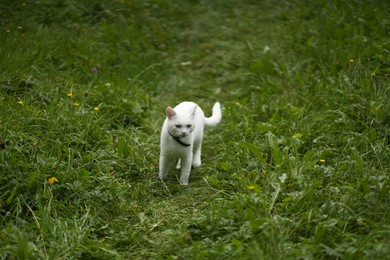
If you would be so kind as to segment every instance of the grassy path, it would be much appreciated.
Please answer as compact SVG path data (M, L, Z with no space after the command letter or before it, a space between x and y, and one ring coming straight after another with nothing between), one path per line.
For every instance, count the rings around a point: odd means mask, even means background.
M176 1L70 1L63 3L48 0L35 2L0 3L0 70L0 257L14 259L112 259L291 259L384 259L390 254L389 177L390 46L389 21L390 5L385 1L351 1L347 3L291 1ZM165 107L189 100L199 103L208 115L216 99L223 104L223 122L215 128L207 130L205 136L202 167L193 171L188 188L179 185L175 174L171 174L166 185L157 180L160 127L163 121Z

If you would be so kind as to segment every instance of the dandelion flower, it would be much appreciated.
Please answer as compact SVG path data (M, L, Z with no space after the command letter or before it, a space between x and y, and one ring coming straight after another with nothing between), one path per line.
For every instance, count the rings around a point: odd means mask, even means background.
M18 100L17 103L21 105L24 105L24 102L22 100Z
M321 159L318 161L322 164L323 164L327 161L325 159Z
M72 92L71 92L67 93L68 98L69 97L72 97L73 96Z
M349 62L350 65L354 63L356 61L354 59L350 59Z
M250 184L247 188L249 189L247 190L254 190L255 186L251 185Z
M94 111L99 111L99 107L94 107Z
M74 101L73 106L78 107L80 106L80 104L76 102L75 103Z
M57 178L53 176L54 177L52 177L48 179L48 183L51 184L51 185L59 182Z
M300 133L294 133L296 134L292 135L298 139L301 139L303 135Z

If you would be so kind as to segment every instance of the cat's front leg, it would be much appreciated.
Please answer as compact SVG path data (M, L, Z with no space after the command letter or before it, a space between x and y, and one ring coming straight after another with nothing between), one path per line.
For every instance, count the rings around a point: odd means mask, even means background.
M160 155L159 168L159 177L161 180L162 182L166 177L169 169L170 163L170 158L167 157L169 156L164 155Z
M200 147L194 151L193 162L192 160L192 165L194 168L202 166L201 165L201 149Z
M192 162L192 153L187 155L183 157L185 158L181 158L181 171L180 184L184 185L188 185L188 181L190 173Z
M201 151L202 139L202 135L201 135L198 140L195 140L193 146L194 147L193 152L193 158L192 165L195 169L195 167L199 167L201 164Z

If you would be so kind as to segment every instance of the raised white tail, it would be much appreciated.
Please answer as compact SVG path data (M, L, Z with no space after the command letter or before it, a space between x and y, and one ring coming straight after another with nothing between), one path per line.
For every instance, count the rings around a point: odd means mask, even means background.
M207 118L205 116L204 120L204 124L207 126L214 126L216 125L220 122L222 117L221 106L219 102L216 102L213 107L212 112L212 116Z

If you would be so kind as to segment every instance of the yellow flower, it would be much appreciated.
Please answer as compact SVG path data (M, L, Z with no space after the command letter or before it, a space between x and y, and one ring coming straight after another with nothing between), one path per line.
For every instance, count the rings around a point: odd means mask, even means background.
M24 104L24 102L20 100L16 102L19 104L22 105Z
M327 161L325 159L321 159L318 161L322 164L323 164Z
M52 184L57 183L59 182L57 178L53 176L54 177L52 177L48 179L48 183L52 185Z
M298 139L301 139L303 135L300 133L294 133L296 134L292 135Z
M67 93L68 98L69 97L72 97L73 96L72 92L71 92Z
M78 107L80 106L80 104L76 102L75 103L74 101L73 106Z
M250 190L254 190L255 188L255 186L251 185L250 184L247 188Z
M354 63L355 62L354 59L350 59L349 62L350 65Z
M17 30L18 29L20 30L24 28L21 26L17 26Z
M99 111L99 107L94 107L95 112L96 111Z

